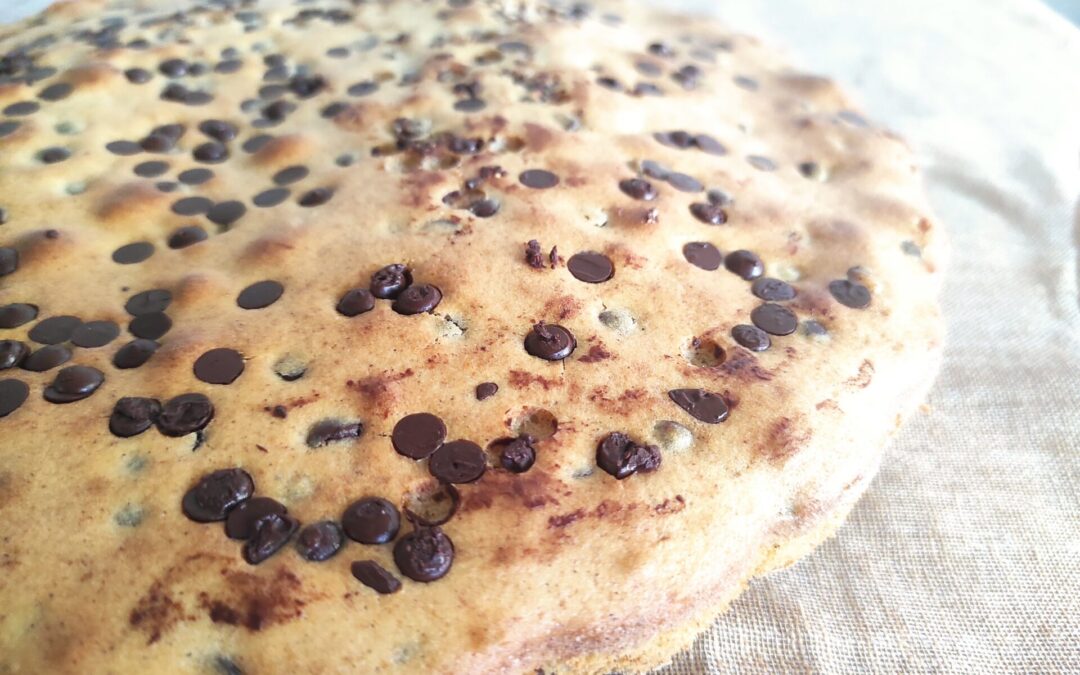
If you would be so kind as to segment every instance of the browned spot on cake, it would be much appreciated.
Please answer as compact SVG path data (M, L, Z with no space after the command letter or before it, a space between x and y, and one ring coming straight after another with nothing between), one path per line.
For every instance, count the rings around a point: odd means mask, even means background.
M600 386L593 389L587 398L607 412L620 415L628 415L634 411L640 401L648 396L648 392L640 388L627 389L613 398L608 396L607 386Z
M21 492L21 487L17 485L13 475L8 471L0 473L0 510L11 504L19 502L18 498Z
M520 504L529 509L541 508L549 504L559 504L558 497L570 493L565 484L534 468L532 471L522 474L513 474L503 471L489 471L483 480L472 486L464 497L459 513L489 508L499 499Z
M427 171L415 171L401 178L401 191L404 195L406 204L414 208L418 208L427 205L431 200L431 188L444 183L444 176L441 172Z
M64 76L64 80L75 86L84 87L88 88L101 83L107 83L121 76L118 70L110 65L99 62L76 67L66 72Z
M252 156L252 161L263 167L275 167L302 162L306 158L312 154L313 150L311 142L304 136L297 134L276 137L268 142Z
M511 387L517 389L527 388L533 384L539 384L546 390L561 384L561 380L557 379L550 379L530 372L518 370L510 370L508 377L508 382Z
M778 419L769 426L765 441L757 446L757 454L772 463L782 463L802 449L812 436L812 432L797 421L785 416Z
M857 375L845 381L845 384L860 388L867 388L870 384L875 370L872 363L868 360L864 360L860 366L859 371Z
M554 139L554 134L550 129L534 123L525 123L525 142L528 150L532 152L542 152Z
M677 495L672 499L665 498L662 502L658 503L653 506L653 511L660 515L667 515L681 512L686 506L685 500L681 495Z
M350 380L346 381L347 386L359 392L367 401L371 405L377 408L384 418L389 416L390 408L396 399L396 383L409 377L413 376L414 372L411 368L404 371L395 373L387 371L381 374L367 377L356 381Z
M548 517L548 528L562 528L585 517L587 513L582 509L578 509L568 513Z
M129 615L129 623L131 627L146 632L148 636L148 644L152 644L160 639L163 633L172 627L183 618L183 607L170 596L164 583L160 580L154 582L147 593L140 599Z
M792 309L813 315L819 318L832 318L833 314L832 308L834 302L828 292L820 288L800 288L799 293L789 304Z
M564 295L549 299L545 304L543 315L546 317L557 317L560 321L577 316L580 313L582 306L581 302L572 296L568 295Z
M839 407L836 401L832 399L826 399L817 403L815 407L818 410L839 410Z
M612 353L606 350L603 345L593 345L589 350L587 354L577 359L581 362L586 363L593 363L605 360L613 357Z
M246 264L261 263L272 265L280 264L290 260L290 253L295 247L295 235L278 234L259 237L251 241L243 250L240 255L241 261Z
M754 381L770 381L773 377L773 373L760 365L756 356L742 348L734 348L726 361L717 368L723 374L735 377L741 381L747 382Z
M299 578L290 569L278 568L272 577L243 571L228 571L225 575L224 595L217 598L205 592L199 594L199 603L213 622L241 626L253 631L258 631L269 625L286 622L300 617L309 599L304 592Z
M361 103L356 103L349 106L334 116L334 123L340 128L347 131L359 131L364 129L365 123L365 114L369 106Z
M164 194L145 182L132 182L121 185L106 193L99 202L95 210L98 217L109 223L129 222L148 219L152 221L158 220L162 211L167 210L164 206L169 198Z

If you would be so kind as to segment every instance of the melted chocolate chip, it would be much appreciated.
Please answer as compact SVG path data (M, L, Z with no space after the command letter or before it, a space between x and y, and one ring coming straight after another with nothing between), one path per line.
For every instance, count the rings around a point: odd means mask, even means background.
M420 284L410 286L399 293L392 305L392 309L396 312L403 315L413 315L432 311L442 301L442 293L436 286L427 284Z
M0 247L0 276L6 276L13 273L18 269L19 259L19 255L16 249L8 247Z
M222 143L232 140L237 136L238 130L236 126L228 122L214 119L202 121L198 126L198 129L207 136Z
M23 303L15 303L1 306L0 307L0 328L6 329L15 328L25 324L37 317L38 313L38 308L34 305Z
M326 203L334 196L334 191L330 188L320 187L322 188L316 188L305 193L299 198L297 203L303 207L315 207Z
M177 396L169 400L163 405L162 410L156 421L157 427L162 434L172 437L179 437L202 430L207 426L214 416L214 409L209 399L204 395L196 393L190 393Z
M232 200L216 203L207 210L206 215L207 219L222 228L228 228L245 215L247 208L241 201Z
M0 370L10 369L19 366L26 357L29 352L28 347L22 342L15 340L0 340Z
M168 172L170 166L166 161L148 161L137 164L133 169L134 175L145 178L156 178Z
M213 206L213 202L209 198L195 196L182 198L175 202L170 207L173 213L184 216L200 215L207 212Z
M353 561L350 569L354 577L363 584L380 594L391 594L401 589L401 582L394 575L383 568L380 564L373 560Z
M22 369L35 372L44 372L67 362L72 358L72 351L63 345L48 345L35 351L24 359L21 365Z
M774 161L767 157L756 155L751 155L746 158L753 167L761 171L769 172L777 170L777 166Z
M356 501L347 507L342 516L342 528L349 538L364 544L382 544L394 540L400 528L400 515L396 507L387 500L376 497L368 497Z
M338 302L336 308L337 312L347 317L354 317L374 309L375 301L373 294L368 290L363 288L354 288L346 292Z
M496 394L499 388L497 384L493 382L485 382L476 386L475 391L475 396L478 401L482 401Z
M758 255L750 251L744 250L737 250L728 254L725 259L725 268L731 272L746 280L752 280L761 276L764 271L764 264Z
M306 560L316 562L324 561L334 556L341 548L344 543L344 536L341 528L335 521L321 521L307 525L297 534L296 549L299 555Z
M276 302L283 295L284 288L282 284L273 280L265 280L253 284L245 288L237 297L237 303L239 307L248 310L261 309L269 306Z
M380 269L372 275L370 287L372 293L375 297L385 299L394 299L406 288L412 284L413 280L410 269L403 264L391 264Z
M261 149L274 138L272 135L266 134L260 134L247 139L241 146L244 151L248 153L253 153L257 152Z
M468 208L471 213L480 218L487 218L496 214L500 208L500 204L497 200L491 199L481 199L471 203Z
M764 351L770 348L771 344L771 339L768 334L755 326L743 324L734 326L731 333L734 340L740 345L749 350L757 352Z
M415 413L406 416L399 420L393 429L391 437L392 445L399 454L415 460L423 459L433 454L442 444L445 439L447 430L445 425L441 419L431 413Z
M60 147L52 147L42 150L37 154L37 158L44 164L55 164L67 160L72 155L68 149Z
M442 444L437 451L429 457L429 471L436 478L442 482L454 484L469 483L476 481L482 476L486 468L486 456L481 447L473 442L465 440L457 440Z
M228 159L229 154L226 146L217 142L207 142L196 147L193 151L192 156L198 161L205 163L220 163Z
M91 321L82 324L72 333L71 342L77 346L85 348L94 348L101 347L110 343L119 335L119 327L113 321Z
M695 202L690 205L690 212L695 218L704 223L710 225L720 225L727 222L727 214L719 205L711 203L701 202Z
M36 112L40 109L40 104L34 101L23 101L11 104L5 107L2 111L4 115L11 116L24 116L32 114Z
M499 456L501 466L512 473L523 473L527 471L535 464L536 452L532 444L534 439L530 436L525 435L510 440L506 443L501 445Z
M124 71L124 75L129 82L133 84L144 84L153 78L153 74L148 70L141 68L132 68Z
M52 383L44 389L44 398L50 402L60 404L75 402L86 398L93 394L105 380L102 372L93 367L76 365L61 369Z
M170 317L163 312L152 312L136 316L128 325L128 331L137 338L141 338L149 340L157 340L166 334L172 328L172 321Z
M754 295L759 298L768 301L787 301L793 299L796 295L796 290L789 284L781 280L773 278L763 277L755 280L751 286L751 290Z
M527 187L535 189L547 189L556 186L559 182L559 178L555 174L543 169L530 169L522 172L519 176L519 181Z
M29 393L29 387L24 383L18 380L12 379L0 380L0 418L6 417L19 408L27 400Z
M49 345L62 343L70 340L75 331L83 322L76 316L63 315L45 319L36 324L29 332L28 336L32 341Z
M167 245L173 249L179 249L187 247L206 240L208 235L203 227L195 225L180 227L172 233L171 233L167 241Z
M275 184L281 186L297 182L307 177L309 173L309 169L305 166L301 165L294 165L281 170L274 174L272 179Z
M257 522L253 535L242 547L242 555L245 561L252 565L256 565L266 560L286 545L298 528L300 523L295 519L286 515L270 514Z
M120 141L114 141L107 143L105 147L110 153L122 156L128 156L138 154L142 149L140 145L130 141L122 140Z
M686 260L692 264L704 270L711 271L717 270L722 263L723 257L720 251L712 244L708 242L691 242L684 245L682 250Z
M652 184L648 181L638 178L630 178L619 181L619 186L620 190L629 196L637 200L650 201L654 200L658 194Z
M850 308L860 309L867 307L871 301L871 295L869 290L866 286L846 280L834 280L829 283L828 288L831 295L840 303Z
M677 189L684 192L700 192L704 190L704 186L698 181L689 175L677 172L670 172L666 179L668 183Z
M310 428L306 438L306 444L312 448L319 448L331 443L359 438L363 434L364 428L362 422L345 422L331 419L327 419L316 423Z
M541 323L536 324L526 337L524 343L526 351L531 355L545 360L554 361L563 360L572 354L576 347L576 340L570 331L559 325Z
M237 379L244 370L244 363L243 356L237 351L227 348L216 348L203 353L194 363L194 374L199 380L211 384L228 385Z
M285 506L273 499L266 497L252 497L240 503L230 510L225 521L225 533L231 539L246 540L254 536L258 525L262 520L271 515L287 515L287 510Z
M781 336L794 333L798 326L798 319L792 311L784 306L772 303L765 303L755 308L751 313L751 322L769 334Z
M21 127L21 123L13 120L6 120L0 123L0 139L13 133Z
M403 574L411 579L421 582L431 582L444 576L449 572L454 556L454 547L450 538L438 527L418 527L417 529L403 536L395 545L393 554L396 565Z
M612 261L606 255L592 251L584 251L571 256L567 263L567 268L576 279L588 283L601 283L613 278L615 269Z
M699 134L694 137L694 144L700 149L706 153L721 156L727 153L727 148L713 138L707 135Z
M153 398L137 397L123 397L117 401L109 419L109 429L113 435L123 438L131 437L142 433L151 427L161 411L161 405L159 401Z
M729 414L729 409L727 403L721 396L699 389L677 389L668 392L670 399L677 405L693 417L707 424L717 424L726 420Z
M210 180L214 175L213 170L202 168L195 168L180 172L177 176L178 181L186 185L200 185Z
M619 432L613 432L604 437L597 446L596 455L596 462L599 467L617 479L622 480L637 472L650 472L655 470L661 465L661 456L659 450L656 446L645 446L637 444L628 436Z
M290 196L290 191L285 188L271 188L255 195L252 200L254 205L260 208L269 208L283 203Z
M156 341L139 338L127 343L118 350L113 359L113 365L119 369L129 369L139 367L148 361L149 359L158 348L159 344Z
M172 297L171 292L165 289L152 289L132 295L125 304L125 310L133 316L165 311L171 303Z

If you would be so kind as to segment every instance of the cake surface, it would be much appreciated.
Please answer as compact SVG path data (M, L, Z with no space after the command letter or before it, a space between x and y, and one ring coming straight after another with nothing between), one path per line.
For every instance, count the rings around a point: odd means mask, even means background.
M145 2L87 0L55 4L41 16L0 30L0 557L0 672L575 672L642 671L665 662L757 575L795 561L832 533L873 477L890 434L920 402L938 367L943 329L937 299L946 244L925 203L911 152L897 137L865 120L831 81L794 70L777 52L710 20L659 13L631 3L451 2Z

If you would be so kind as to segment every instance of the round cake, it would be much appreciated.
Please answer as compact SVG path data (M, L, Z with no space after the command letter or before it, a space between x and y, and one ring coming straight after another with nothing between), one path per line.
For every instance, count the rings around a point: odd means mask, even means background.
M937 297L946 249L927 207L911 152L895 135L865 119L831 81L796 71L774 51L705 18L659 13L637 4L459 0L212 0L177 2L79 0L57 4L0 35L0 672L385 673L636 673L666 663L756 576L796 561L832 533L872 479L891 433L918 406L938 367L943 332Z

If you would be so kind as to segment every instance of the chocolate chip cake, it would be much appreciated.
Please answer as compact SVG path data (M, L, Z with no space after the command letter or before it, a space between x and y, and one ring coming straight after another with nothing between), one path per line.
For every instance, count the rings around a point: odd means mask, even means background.
M792 563L832 533L873 477L889 436L920 401L937 368L943 331L936 299L944 256L943 238L928 212L911 152L896 136L866 120L830 81L796 71L768 48L709 20L654 12L638 4L517 0L82 0L59 3L0 35L0 673L570 673L641 672L665 663L759 574Z

